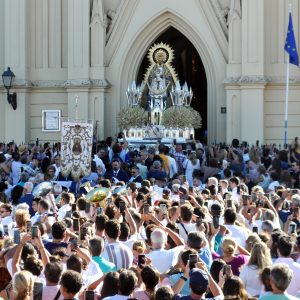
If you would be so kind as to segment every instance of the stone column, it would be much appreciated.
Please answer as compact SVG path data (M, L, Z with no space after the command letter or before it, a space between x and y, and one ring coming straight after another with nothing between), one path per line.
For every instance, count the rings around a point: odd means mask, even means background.
M89 68L90 62L89 47L90 43L89 34L90 5L90 1L74 0L68 0L68 79L66 84L68 95L68 119L75 119L75 105L76 107L75 98L77 94L79 98L78 103L78 118L84 120L88 120L89 116L88 108L89 106L89 96L88 94L91 83L89 79Z
M242 76L239 82L241 90L241 139L253 145L257 139L262 143L264 142L264 88L267 81L264 77L264 43L265 45L264 32L265 28L264 23L264 11L265 1L253 0L244 0L242 3L242 10L243 14L242 19Z
M28 120L30 104L30 100L28 96L28 63L27 59L29 50L28 33L28 20L30 16L29 7L26 1L20 0L5 0L4 8L5 26L5 39L4 37L5 51L4 59L5 65L5 69L9 66L16 76L13 89L9 92L17 92L17 109L15 110L8 104L6 95L3 96L5 104L3 107L5 111L4 118L5 118L4 125L5 130L3 140L7 142L13 140L17 143L28 142L29 136L29 120Z

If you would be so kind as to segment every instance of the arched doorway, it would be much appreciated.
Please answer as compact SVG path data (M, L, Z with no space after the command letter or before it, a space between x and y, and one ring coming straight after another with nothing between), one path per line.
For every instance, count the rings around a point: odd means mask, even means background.
M196 49L190 41L179 31L173 27L170 27L162 33L148 48L149 48L154 44L161 42L169 44L173 48L175 56L173 63L172 63L178 75L181 85L185 82L192 88L194 94L191 106L199 112L202 118L202 128L195 131L195 138L206 142L207 122L207 80L205 70L201 59ZM140 65L137 77L137 84L141 83L146 70L149 65L146 53Z

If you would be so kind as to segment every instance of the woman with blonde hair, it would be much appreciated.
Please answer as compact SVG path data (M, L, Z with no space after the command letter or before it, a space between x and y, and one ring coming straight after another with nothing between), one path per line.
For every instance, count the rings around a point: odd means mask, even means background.
M30 216L28 210L24 209L17 209L15 215L15 221L17 226L21 232L26 232L26 222L29 221L30 221Z
M12 283L12 291L13 295L10 298L14 300L27 300L32 299L33 288L34 284L34 277L30 272L26 271L22 271L14 274L13 280Z
M253 246L248 264L243 267L240 274L240 278L244 283L246 289L249 296L257 297L262 289L262 284L260 280L260 274L265 267L271 266L272 262L271 258L270 251L266 244L261 242L258 242Z
M141 254L145 254L146 249L146 245L144 241L142 240L138 240L133 243L132 247L133 257L134 255L133 263L136 265L138 265L138 256Z
M221 258L226 262L226 264L231 266L232 271L233 275L239 276L241 266L242 266L248 262L249 258L247 255L243 254L236 255L235 253L237 249L237 244L235 240L231 238L227 237L227 238L223 239L222 245L223 255ZM244 254L248 251L244 250ZM241 247L239 251L243 250Z

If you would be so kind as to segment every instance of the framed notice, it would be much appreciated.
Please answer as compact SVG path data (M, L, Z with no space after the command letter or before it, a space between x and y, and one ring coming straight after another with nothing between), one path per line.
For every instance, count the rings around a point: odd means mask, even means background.
M47 132L56 132L61 130L60 126L61 122L61 111L59 110L42 110L42 131Z

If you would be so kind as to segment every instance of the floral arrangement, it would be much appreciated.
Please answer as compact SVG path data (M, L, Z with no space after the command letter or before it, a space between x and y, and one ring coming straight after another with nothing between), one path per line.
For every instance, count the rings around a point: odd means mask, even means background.
M118 114L117 121L118 119L118 126L122 129L128 129L134 127L143 127L146 119L146 115L144 109L138 106L134 106L136 107L127 107L121 110Z
M173 106L165 110L162 117L162 125L163 125L167 128L179 128L177 129L193 128L197 129L201 128L202 124L202 119L200 115L197 111L190 107L178 106Z

